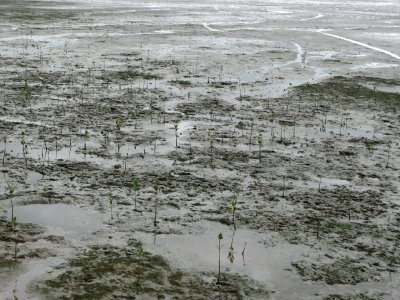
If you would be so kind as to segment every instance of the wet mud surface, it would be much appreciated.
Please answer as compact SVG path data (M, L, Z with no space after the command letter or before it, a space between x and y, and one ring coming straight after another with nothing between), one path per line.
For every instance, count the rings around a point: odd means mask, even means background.
M156 3L122 2L0 1L0 62L0 299L396 299L400 297L400 241L399 184L400 98L397 20L398 5L390 0L377 9L371 0L353 5L336 2L311 3L306 11L298 0L285 4L271 2L195 4L191 2ZM223 237L221 241L221 279L218 285L219 232ZM236 210L232 213L232 195L237 195ZM352 17L344 20L332 8Z

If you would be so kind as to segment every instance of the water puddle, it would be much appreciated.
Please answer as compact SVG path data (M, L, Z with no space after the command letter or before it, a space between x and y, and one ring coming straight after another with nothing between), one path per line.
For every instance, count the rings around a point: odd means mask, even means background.
M26 267L28 271L24 273L17 278L14 283L9 284L7 288L4 291L0 292L0 299L37 299L31 297L27 292L27 288L32 281L39 278L47 273L53 272L54 268L59 265L67 261L61 258L51 257L44 260L36 261L32 261L27 263Z
M320 187L323 188L330 188L334 187L341 186L349 185L351 183L347 180L344 180L332 178L326 178L312 177L313 180L319 184L320 182Z
M218 234L222 232L223 236L221 247L221 268L224 272L244 274L265 284L270 288L282 293L302 283L300 279L291 269L291 262L299 259L306 253L312 250L308 247L303 245L294 245L283 241L271 235L263 235L253 231L239 228L234 232L232 228L216 222L202 221L198 223L203 231L199 234L189 234L185 235L167 234L155 235L140 232L135 234L135 238L141 240L145 248L152 252L165 256L174 263L183 268L216 271L218 266Z
M43 179L43 175L37 172L31 171L29 171L26 178L26 182L27 184L34 185L41 181Z
M37 204L33 205L19 206L14 207L14 214L17 218L17 223L31 223L46 227L51 234L60 235L65 235L71 237L82 237L102 228L103 226L102 220L99 213L92 211L82 209L78 207L64 204L54 204L50 205L42 204ZM7 211L7 216L10 217L11 211Z

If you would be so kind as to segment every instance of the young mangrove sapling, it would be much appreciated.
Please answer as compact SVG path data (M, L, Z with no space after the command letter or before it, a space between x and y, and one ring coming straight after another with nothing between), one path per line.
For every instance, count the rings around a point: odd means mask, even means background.
M176 120L174 123L175 136L176 142L176 151L178 147L178 132L179 120Z
M132 182L132 188L135 192L134 207L135 205L134 210L137 211L137 197L140 187L140 182L138 178L134 178Z
M218 253L219 251L218 256L218 271L217 284L221 283L220 282L221 265L221 258L220 260L221 254L220 256L221 252L221 241L223 238L223 237L222 233L219 233L218 238Z
M157 226L157 218L158 202L158 194L160 189L158 185L157 184L154 186L155 194L155 198L154 215L154 226Z
M14 260L17 261L17 239L16 230L17 220L16 216L13 216L12 221L12 229L14 233Z
M261 164L262 152L263 140L262 133L260 132L257 139L259 147L259 161Z
M13 230L13 224L14 214L14 210L12 198L13 194L14 193L16 188L15 187L15 186L10 183L7 183L7 190L10 197L11 207L11 230Z
M232 197L231 202L232 219L233 220L234 230L236 230L235 219L235 214L237 207L237 196L235 193Z
M111 210L111 219L113 219L113 196L111 195L109 195L109 198L108 198Z

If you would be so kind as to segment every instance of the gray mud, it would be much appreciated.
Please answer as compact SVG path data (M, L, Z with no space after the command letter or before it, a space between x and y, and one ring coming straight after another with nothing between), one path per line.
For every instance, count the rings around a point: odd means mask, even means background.
M342 1L290 1L284 4L279 1L156 2L118 1L0 1L0 299L396 299L400 298L400 212L399 183L400 99L398 14L400 9L396 1L377 2L366 0L347 5ZM218 285L218 233L223 235L221 246L221 279ZM238 199L234 222L230 201L235 193ZM139 179L140 188L136 193L132 186L133 178ZM12 204L17 226L11 226Z

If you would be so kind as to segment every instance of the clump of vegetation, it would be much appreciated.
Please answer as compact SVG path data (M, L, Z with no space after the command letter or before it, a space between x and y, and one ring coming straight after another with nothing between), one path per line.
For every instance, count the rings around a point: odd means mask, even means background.
M211 275L206 273L192 274L173 269L163 258L145 251L139 243L132 241L123 249L107 245L103 246L95 246L66 264L55 277L36 284L36 289L50 299L105 299L112 298L127 299L132 298L155 299L166 296L176 299L216 299L220 297L232 299L243 299L244 295L252 299L268 299L271 293L258 283L246 278L241 278L236 275L224 274L227 282L217 285L203 279Z
M179 85L184 87L188 87L192 85L190 81L184 80L173 80L169 82L172 84Z
M300 275L304 280L321 281L330 285L341 284L355 284L366 281L375 280L379 280L379 273L377 270L357 261L358 259L344 258L342 259L337 259L329 263L299 261L292 264L297 270Z

